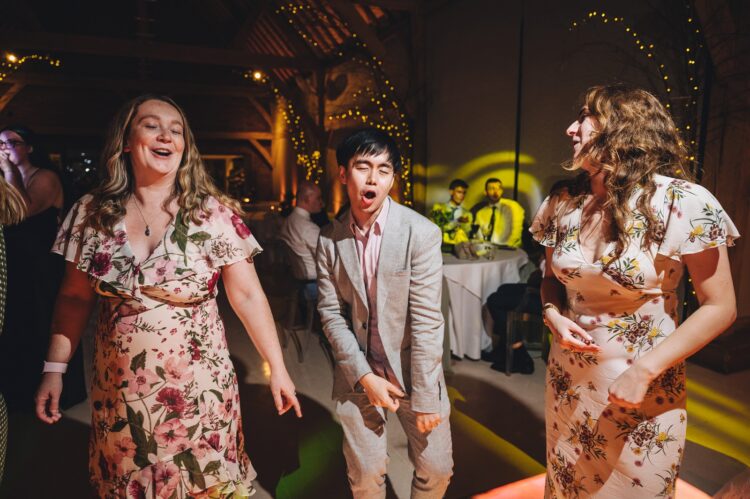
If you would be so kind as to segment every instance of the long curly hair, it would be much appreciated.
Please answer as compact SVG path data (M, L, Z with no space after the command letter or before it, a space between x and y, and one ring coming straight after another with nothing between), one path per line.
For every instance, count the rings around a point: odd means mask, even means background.
M100 163L103 167L101 183L93 190L86 223L95 230L113 236L113 226L122 219L127 211L125 205L134 188L134 179L129 155L124 150L131 126L140 105L149 100L160 100L170 105L178 111L182 119L185 147L171 195L165 201L162 207L166 210L171 202L176 199L185 219L199 225L203 222L200 217L201 212L211 213L207 206L209 197L213 197L239 215L244 215L239 202L221 192L214 184L206 169L195 143L194 136L190 128L184 111L169 97L152 94L144 94L129 101L121 107L115 116L109 128Z
M591 140L585 144L579 155L564 167L569 170L578 170L585 162L603 170L605 177L606 199L602 207L611 218L609 241L616 241L613 261L620 257L629 243L628 228L635 217L629 201L635 192L641 191L634 207L645 217L647 226L642 243L642 249L648 249L652 243L659 242L662 232L658 220L651 207L651 201L656 189L653 175L657 174L689 180L693 180L685 167L687 150L670 115L656 97L647 91L620 84L614 84L589 88L583 99L583 113L593 118L596 124ZM569 190L571 206L579 206L585 196L591 193L588 173L584 172L577 176Z
M27 209L26 204L22 196L17 189L8 183L0 176L0 225L11 225L19 223L24 219Z

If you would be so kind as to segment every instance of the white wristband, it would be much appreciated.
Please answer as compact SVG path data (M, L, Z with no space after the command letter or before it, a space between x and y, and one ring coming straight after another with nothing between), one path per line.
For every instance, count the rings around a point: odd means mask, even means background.
M44 361L43 369L42 373L65 373L67 369L68 364L61 362L50 362Z

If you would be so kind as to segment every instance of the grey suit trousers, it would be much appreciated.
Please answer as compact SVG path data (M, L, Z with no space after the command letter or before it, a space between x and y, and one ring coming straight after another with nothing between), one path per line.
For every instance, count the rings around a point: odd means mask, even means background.
M386 409L370 405L366 393L352 392L336 400L336 410L344 431L343 451L346 459L349 482L355 499L385 498L386 493L385 481L388 459L385 425ZM409 457L415 469L412 481L411 497L417 499L438 499L443 497L448 486L453 469L452 444L449 419L450 403L445 392L441 399L440 413L442 421L436 428L427 434L420 433L416 425L416 418L408 397L400 400L400 405L396 414L407 436Z

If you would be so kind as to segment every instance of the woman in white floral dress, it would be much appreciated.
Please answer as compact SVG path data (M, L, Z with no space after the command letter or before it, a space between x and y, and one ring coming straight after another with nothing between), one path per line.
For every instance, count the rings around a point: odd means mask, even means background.
M571 168L585 170L571 185L551 194L541 205L530 229L536 240L547 247L547 269L542 287L545 319L555 336L548 364L546 391L547 467L546 498L610 498L673 497L684 447L686 427L685 359L727 328L737 315L726 247L740 234L715 198L705 188L681 179L684 151L673 122L657 99L645 91L614 85L589 89L578 119L566 130L573 143L574 156ZM684 323L678 325L678 286L686 264L701 305Z
M51 424L61 419L58 407L64 365L74 351L98 295L100 307L91 392L92 420L89 469L92 482L101 498L128 498L245 497L251 494L255 473L244 449L237 380L230 358L216 300L218 278L223 276L229 300L271 369L271 388L279 414L293 408L301 416L292 381L286 372L270 311L251 260L261 249L240 218L239 204L218 191L209 180L182 110L169 98L146 95L127 103L115 118L103 153L104 181L92 194L79 199L62 225L53 249L67 260L66 276L56 306L48 360L37 398L37 416Z

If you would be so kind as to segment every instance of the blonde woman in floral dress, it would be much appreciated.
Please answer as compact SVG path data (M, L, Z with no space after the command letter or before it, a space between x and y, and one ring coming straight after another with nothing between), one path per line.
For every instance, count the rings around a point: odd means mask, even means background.
M566 130L573 142L572 168L584 171L570 187L549 195L540 208L530 229L536 240L547 247L547 270L542 287L545 319L555 336L548 364L546 395L547 473L546 498L618 498L673 497L685 444L686 420L685 359L726 329L735 319L736 307L726 248L739 234L717 200L705 188L682 179L684 151L673 121L657 99L645 91L614 85L589 89L578 119ZM689 318L679 325L677 288L686 265L701 305Z
M183 112L170 98L146 95L128 102L115 117L103 154L104 181L93 193L80 199L62 225L53 250L67 259L66 276L56 304L50 347L35 405L39 419L52 424L61 418L58 405L65 363L72 356L97 297L100 305L91 393L92 423L89 464L91 480L100 498L129 498L246 497L253 492L254 471L244 449L237 379L230 358L216 300L218 279L222 276L230 303L271 368L270 386L279 414L292 408L302 416L293 385L285 368L270 310L251 260L261 249L240 218L238 203L217 191L207 176Z

